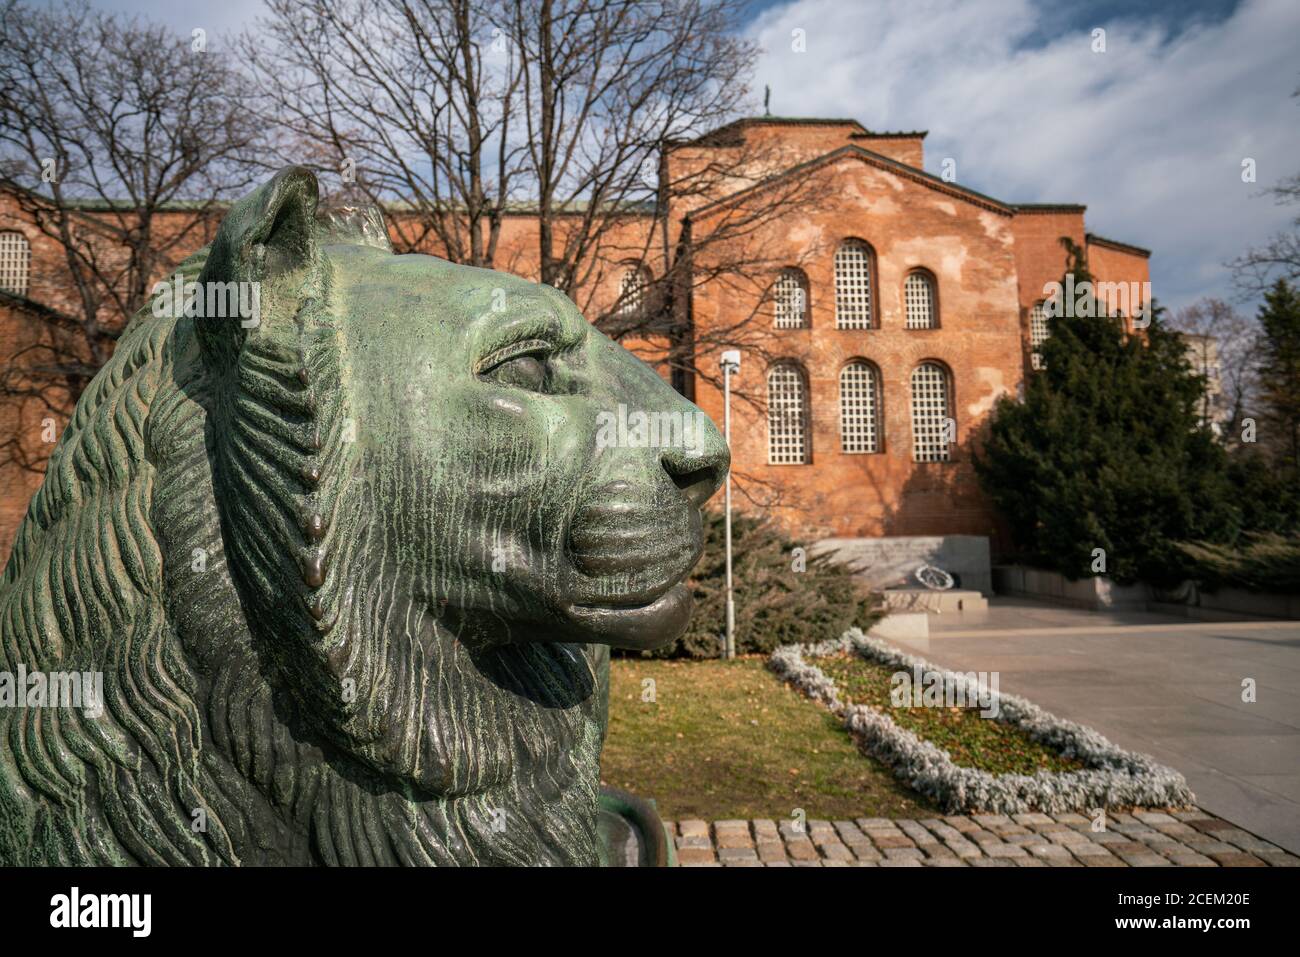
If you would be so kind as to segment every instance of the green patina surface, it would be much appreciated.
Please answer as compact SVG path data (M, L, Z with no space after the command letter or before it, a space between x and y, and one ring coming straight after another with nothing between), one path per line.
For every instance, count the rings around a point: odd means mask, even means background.
M690 598L680 584L700 552L699 506L716 490L729 462L723 441L707 419L689 447L601 446L601 417L622 406L651 414L696 413L649 368L587 324L571 302L549 287L420 255L393 256L381 220L365 209L318 210L316 180L307 170L289 168L230 209L212 246L184 264L183 277L204 289L254 283L256 316L138 315L76 407L20 532L0 587L0 671L102 673L102 707L0 707L0 864L469 864L596 863L596 813L610 646L646 648L674 639L687 622Z

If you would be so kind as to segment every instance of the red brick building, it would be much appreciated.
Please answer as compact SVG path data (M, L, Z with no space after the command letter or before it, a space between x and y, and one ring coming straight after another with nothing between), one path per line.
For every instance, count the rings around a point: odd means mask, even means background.
M969 457L997 397L1017 391L1034 364L1033 345L1046 327L1035 309L1066 268L1065 236L1085 250L1097 281L1148 283L1148 251L1087 233L1082 204L1019 205L995 199L923 171L923 132L883 133L868 130L855 120L763 118L738 121L697 141L675 144L662 159L661 177L673 183L704 167L726 170L705 190L663 203L664 214L633 212L610 234L578 302L590 316L617 309L655 269L628 265L628 250L651 248L658 229L674 248L687 248L721 220L797 182L816 185L817 201L792 202L757 220L743 234L763 263L748 285L718 280L690 283L684 309L700 370L717 366L708 343L726 338L726 330L744 325L754 345L735 384L748 399L733 402L733 461L742 493L737 506L769 509L801 537L963 534L996 535L996 520L973 475ZM58 259L0 196L0 286L40 304L58 299L61 288ZM536 220L523 212L506 218L495 266L536 279ZM5 556L37 479L7 468L0 497L0 558ZM6 361L34 335L31 311L0 305L0 361ZM677 374L677 384L720 424L723 398L710 376ZM738 239L701 246L690 268L705 277ZM40 424L0 416L5 435L37 436ZM652 357L655 342L632 345Z
M734 402L732 447L736 471L779 493L775 510L794 531L809 538L901 535L996 534L996 521L973 473L969 454L997 397L1016 393L1035 361L1032 345L1047 327L1040 316L1045 284L1060 281L1066 267L1065 236L1085 250L1097 281L1148 283L1148 251L1086 233L1082 204L1020 205L1000 201L923 171L923 133L877 133L854 121L762 118L733 124L723 145L684 148L693 162L712 150L748 150L776 138L790 151L791 175L821 178L832 199L813 210L794 208L763 226L761 240L771 255L790 264L771 278L777 285L771 309L755 318L773 326L763 363L743 366L738 381L766 397L766 411ZM749 306L704 287L696 290L692 312L697 329L727 323ZM675 216L692 223L724 213L736 193ZM697 389L694 400L718 422L723 401L715 387Z

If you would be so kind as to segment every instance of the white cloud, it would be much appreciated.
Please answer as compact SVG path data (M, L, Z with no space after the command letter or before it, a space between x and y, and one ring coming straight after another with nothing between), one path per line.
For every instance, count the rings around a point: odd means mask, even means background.
M1030 45L1031 36L1054 36L1050 12L1025 0L906 0L866 4L829 0L797 0L764 12L750 31L765 49L757 80L772 85L772 113L783 116L851 116L873 129L929 129L925 162L932 173L948 155L957 160L957 181L1009 202L1076 202L1088 205L1087 224L1093 232L1151 248L1154 294L1175 309L1205 294L1231 296L1231 276L1221 264L1286 226L1295 214L1259 192L1300 169L1300 100L1290 95L1300 84L1296 39L1300 34L1300 5L1291 0L1252 0L1219 23L1195 25L1174 36L1162 25L1117 18L1094 24L1106 29L1106 52L1093 53L1091 27L1058 35L1044 44ZM1242 158L1256 159L1258 183L1241 183ZM806 30L807 53L791 52L791 30Z
M194 28L202 28L209 33L209 50L220 56L224 48L223 41L226 36L253 26L255 20L266 15L264 0L224 0L220 3L213 3L209 0L91 0L92 6L97 9L130 17L134 16L157 23L165 24L178 34L188 36Z

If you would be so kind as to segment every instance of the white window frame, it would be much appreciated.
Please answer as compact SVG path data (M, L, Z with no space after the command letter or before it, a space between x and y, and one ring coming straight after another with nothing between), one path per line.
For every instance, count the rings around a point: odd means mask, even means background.
M914 367L910 379L910 403L913 441L913 460L917 462L946 462L951 460L951 445L945 438L953 407L951 376L948 369L937 361L927 360Z
M807 381L800 366L793 361L779 361L768 369L766 380L766 391L768 414L768 462L772 465L801 465L809 463L808 422L808 394Z
M629 266L620 278L619 294L617 314L621 316L635 316L642 313L646 305L646 294L651 282L647 268L637 263Z
M27 296L30 285L31 246L26 236L21 232L14 230L0 231L0 289L21 296Z
M798 267L784 267L779 273L774 286L774 327L778 329L802 329L808 327L808 286L806 274Z
M927 270L917 269L909 272L904 281L905 321L905 329L938 329L937 300L937 282Z
M1031 368L1038 370L1045 368L1045 363L1041 351L1041 347L1051 335L1046 314L1044 301L1039 301L1031 307L1029 318L1029 336Z
M855 238L849 238L841 242L834 255L833 267L835 294L836 329L873 329L873 293L874 251L865 241Z
M881 452L882 443L881 388L878 368L868 360L856 359L847 363L840 371L839 382L841 450L847 454L869 454Z

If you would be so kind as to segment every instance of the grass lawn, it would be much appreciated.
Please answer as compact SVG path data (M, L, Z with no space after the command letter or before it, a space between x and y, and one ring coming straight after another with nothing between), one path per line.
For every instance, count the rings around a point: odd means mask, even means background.
M998 774L1011 773L1032 774L1040 770L1069 771L1084 768L1080 761L1064 758L1054 750L1036 742L1018 728L980 715L978 710L955 707L892 707L890 699L892 668L848 653L816 659L815 664L839 687L841 700L871 706L885 713L899 726L948 751L956 764Z
M934 815L935 807L905 787L883 765L862 755L838 722L826 709L787 687L764 667L765 656L752 656L730 661L613 659L611 669L609 730L602 760L602 781L654 800L664 819L786 818L801 807L809 818L925 817ZM646 678L653 680L653 701L643 701Z

